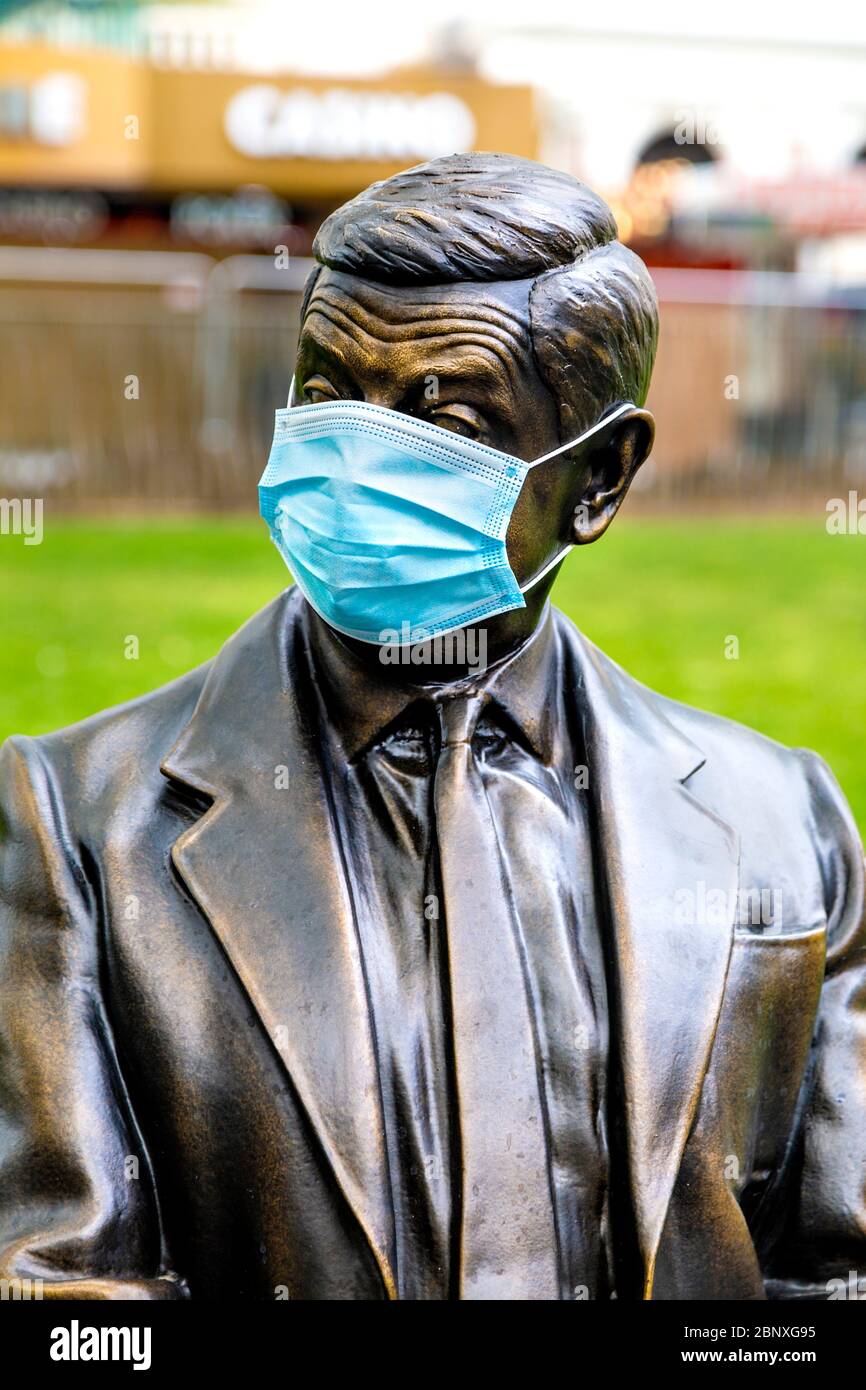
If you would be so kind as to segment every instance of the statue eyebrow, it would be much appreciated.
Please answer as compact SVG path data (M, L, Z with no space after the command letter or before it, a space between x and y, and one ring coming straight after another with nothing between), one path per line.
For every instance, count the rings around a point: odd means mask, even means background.
M458 362L437 364L435 360L424 364L424 376L435 376L439 383L450 388L459 388L466 387L473 391L489 392L493 389L500 389L505 383L508 373L507 367L495 353L491 356L478 353L463 355Z
M358 385L345 362L329 344L320 340L313 331L305 326L302 330L299 338L297 356L299 361L304 365L303 360L307 354L313 354L327 364L330 369L334 369L339 377L343 379L344 384L349 383L357 389Z

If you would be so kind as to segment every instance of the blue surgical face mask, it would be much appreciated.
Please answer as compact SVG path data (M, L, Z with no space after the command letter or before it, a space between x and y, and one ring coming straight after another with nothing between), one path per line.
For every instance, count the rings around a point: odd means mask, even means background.
M526 605L523 594L546 575L572 547L563 547L541 571L522 584L514 576L506 552L506 532L528 470L582 443L635 407L625 403L576 439L529 463L424 421L366 402L336 401L294 408L278 409L271 453L259 485L260 510L274 541L307 600L328 624L348 636L372 643L420 642Z

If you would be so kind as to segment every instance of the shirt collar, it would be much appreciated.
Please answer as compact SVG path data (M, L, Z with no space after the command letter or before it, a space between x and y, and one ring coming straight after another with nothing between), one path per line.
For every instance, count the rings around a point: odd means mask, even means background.
M422 700L434 700L446 691L449 698L460 692L485 691L521 733L534 754L547 764L553 759L555 702L550 693L558 690L558 647L549 602L537 628L522 646L501 661L450 687L396 682L380 678L373 665L362 661L305 601L304 616L318 685L345 753L350 760L367 747L412 704Z

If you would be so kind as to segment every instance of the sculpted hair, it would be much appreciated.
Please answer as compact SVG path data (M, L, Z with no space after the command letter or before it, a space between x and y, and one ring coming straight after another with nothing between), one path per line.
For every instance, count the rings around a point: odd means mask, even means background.
M607 406L626 400L645 402L657 345L658 313L655 291L644 263L616 239L616 225L610 209L592 190L570 176L531 161L498 154L468 154L436 159L374 184L325 219L312 248L319 264L387 286L426 286L464 281L535 279L530 296L530 323L535 358L558 407L561 437L569 438L590 425ZM315 269L305 289L302 319L319 272Z

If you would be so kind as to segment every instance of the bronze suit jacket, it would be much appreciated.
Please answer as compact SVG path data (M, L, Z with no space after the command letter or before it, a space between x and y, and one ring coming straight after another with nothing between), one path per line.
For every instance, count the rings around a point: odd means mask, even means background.
M313 692L305 690L296 654L301 598L291 589L236 633L213 662L148 696L46 738L8 740L0 759L0 1277L42 1279L49 1297L382 1299L393 1295L393 1236L375 1059L358 948L317 759ZM672 1299L824 1298L863 1263L866 1226L866 938L862 852L846 805L828 769L812 754L789 750L733 723L686 708L637 684L556 614L577 665L610 948L615 1115L610 1132L623 1179L617 1207L618 1297ZM742 911L761 890L774 897L771 924Z

